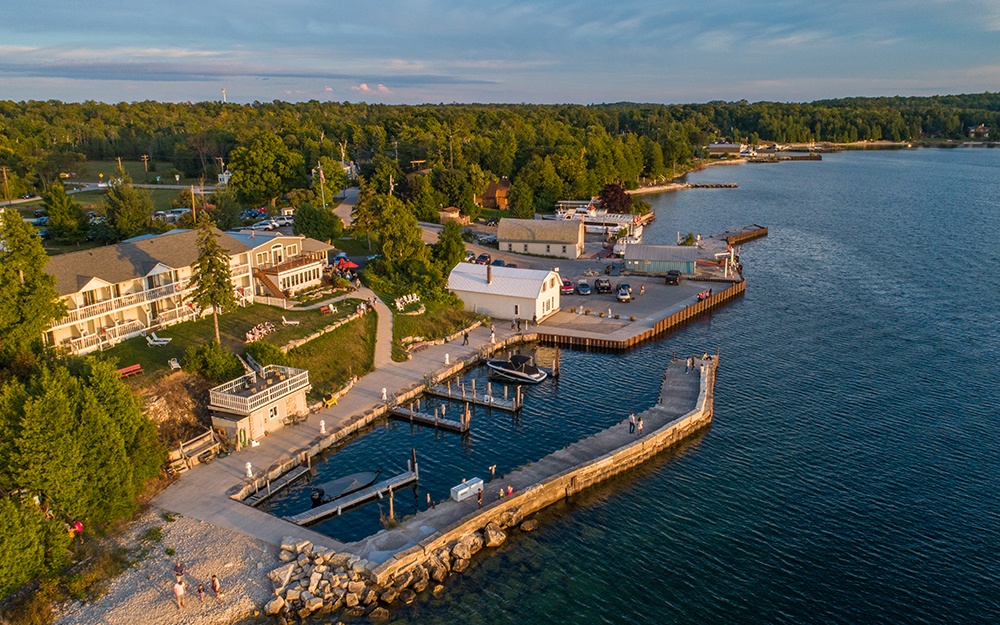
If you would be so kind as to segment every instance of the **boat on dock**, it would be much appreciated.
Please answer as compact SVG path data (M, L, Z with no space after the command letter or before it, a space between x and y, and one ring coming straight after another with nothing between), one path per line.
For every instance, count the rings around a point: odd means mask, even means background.
M360 472L345 476L328 482L322 483L312 487L311 493L312 507L317 507L333 500L355 492L367 487L375 482L380 472Z
M521 355L513 355L506 359L497 359L491 360L486 363L491 375L510 381L535 384L544 381L548 375L545 371L535 366L532 358Z

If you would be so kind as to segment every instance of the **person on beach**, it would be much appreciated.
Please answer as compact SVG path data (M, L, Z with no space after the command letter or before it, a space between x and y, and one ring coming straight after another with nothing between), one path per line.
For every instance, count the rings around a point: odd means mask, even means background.
M213 574L211 578L210 586L216 598L219 602L223 601L221 586L216 574Z
M199 584L197 590L200 601L200 603L204 604L205 600L205 591L204 584L200 583Z
M174 566L174 576L179 584L182 580L185 572L185 568L182 562L179 559Z
M636 418L634 412L630 414L629 421L629 433L631 434L635 432L636 426Z
M174 594L176 603L179 610L185 606L185 599L184 601L185 590L184 583L179 580L174 583L173 590Z

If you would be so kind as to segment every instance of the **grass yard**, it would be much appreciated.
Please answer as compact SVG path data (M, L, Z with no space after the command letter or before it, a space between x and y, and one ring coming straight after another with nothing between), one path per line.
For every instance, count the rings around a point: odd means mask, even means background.
M437 339L457 332L477 321L481 317L474 313L466 311L459 307L451 304L435 301L425 301L426 311L420 315L409 315L395 314L393 322L393 360L400 362L407 360L401 341L404 337L421 336L427 339Z
M361 318L352 321L333 331L290 351L288 355L295 367L308 370L312 388L308 396L312 399L318 399L324 395L340 388L356 375L360 377L373 370L377 323L377 314L367 314Z
M369 256L378 252L377 237L373 232L372 239L372 246L371 251L369 251L366 238L363 235L357 238L346 237L332 241L337 250L346 252L350 256Z
M324 316L317 310L293 311L257 304L219 315L220 336L222 344L227 350L242 355L245 344L245 333L259 323L271 321L277 329L262 340L279 347L292 340L304 337L345 317L354 312L360 300L350 299L336 303L339 312ZM102 358L116 359L118 368L141 363L146 374L130 378L138 386L147 386L170 371L168 360L175 357L183 365L186 352L189 347L197 347L215 338L212 317L208 316L202 320L184 322L157 332L158 337L173 339L168 345L153 347L149 346L144 337L135 337L97 355ZM298 320L300 325L282 326L282 315L290 321Z
M179 183L172 177L165 178L163 173L173 168L173 163L159 161L155 162L155 172L153 163L151 163L150 171L146 173L142 162L122 160L122 166L132 179L134 183L155 182L157 175L161 176L163 184L199 184L198 179L189 179L182 177ZM117 176L118 166L118 160L88 161L80 168L86 171L78 172L78 176L70 180L76 182L98 182L102 179L99 174L104 174L103 180L107 181ZM215 180L205 180L211 185Z

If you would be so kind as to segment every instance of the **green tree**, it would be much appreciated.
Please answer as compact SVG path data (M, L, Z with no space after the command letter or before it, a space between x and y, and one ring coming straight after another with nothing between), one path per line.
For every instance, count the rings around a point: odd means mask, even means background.
M426 257L426 247L422 240L422 232L416 218L403 204L399 199L392 196L378 195L373 200L375 212L378 216L377 227L380 237L381 253L388 262L394 263L410 259L417 259Z
M188 299L202 309L212 306L212 310L216 344L220 342L218 322L219 311L237 306L236 299L234 295L229 264L230 257L218 242L218 233L208 215L203 215L199 220L197 241L200 254L195 264L192 278L193 290Z
M371 238L371 233L378 226L378 206L376 202L377 194L364 178L359 177L359 192L358 197L352 209L351 215L352 219L351 230L354 235L364 234L367 241L368 250L372 251Z
M111 243L116 242L142 234L149 230L154 207L149 192L133 187L132 180L123 169L119 169L118 174L118 179L109 183L109 190L104 200L106 221L101 231L106 242Z
M529 183L519 177L513 182L508 194L509 209L512 217L522 219L532 219L535 213L534 194Z
M442 275L447 276L456 265L464 259L466 253L466 249L462 234L462 227L456 220L447 220L444 225L438 237L438 241L433 247L433 256L441 269Z
M247 345L245 349L246 354L250 356L261 365L269 365L292 366L290 358L276 346L264 341L256 341Z
M343 222L331 209L319 207L309 203L304 203L299 206L295 213L293 228L294 234L308 237L321 241L329 242L342 236L343 232Z
M444 196L433 187L429 177L424 175L415 175L410 183L407 201L407 207L417 216L418 220L429 221L437 220L439 211L444 201Z
M258 204L267 200L272 206L280 195L296 186L305 177L304 160L301 154L291 151L279 137L270 132L261 132L246 144L233 150L231 154L230 167L232 174L229 184L236 192L240 201L250 204Z
M348 175L344 170L340 163L328 157L319 157L318 166L313 170L312 183L312 188L321 203L324 198L328 206L334 206L336 196L342 193L349 183Z
M75 202L67 195L62 182L55 182L43 194L44 203L49 217L48 228L57 242L65 244L78 242L83 239L89 227L88 218L81 205Z
M54 277L43 270L49 259L31 226L24 222L17 211L8 210L0 214L0 377L17 363L31 363L41 347L43 333L51 324L53 320L65 315L65 305L59 300ZM24 373L19 369L14 373Z
M242 375L244 371L243 367L236 355L226 350L216 341L211 341L198 347L190 346L186 352L184 369L189 372L198 373L214 382L219 383L234 379Z
M15 497L2 497L0 501L0 543L0 598L28 581L63 565L67 560L70 538L60 521L47 520L38 506L28 502L22 503Z
M228 230L242 225L242 220L239 215L243 208L237 200L235 192L227 188L216 190L212 197L211 201L214 205L212 216L218 228L222 230Z

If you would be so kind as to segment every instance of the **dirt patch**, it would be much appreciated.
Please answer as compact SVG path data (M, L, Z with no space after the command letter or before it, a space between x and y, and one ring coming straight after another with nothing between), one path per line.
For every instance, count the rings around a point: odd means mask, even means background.
M162 378L150 387L144 390L141 396L145 414L156 424L161 441L170 446L202 434L211 423L210 413L207 407L209 390L212 384L202 377L184 372L176 372Z

